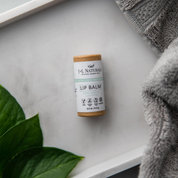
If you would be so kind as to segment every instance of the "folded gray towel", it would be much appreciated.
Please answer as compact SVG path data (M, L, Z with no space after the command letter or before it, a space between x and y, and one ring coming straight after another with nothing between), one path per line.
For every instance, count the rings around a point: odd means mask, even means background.
M140 174L139 178L178 178L178 38L172 42L168 49L163 54L146 80L143 86L143 100L145 111L145 118L151 129L151 133L149 142L144 156L142 162L140 169Z
M150 127L150 139L147 147L140 167L139 178L178 178L178 1L176 0L116 0L117 3L137 32L144 38L153 50L157 52L157 54L161 56L154 68L144 83L142 90L143 101L145 110L145 117L147 122Z
M178 35L178 1L176 0L115 0L116 2L127 18L133 26L136 31L144 38L152 49L157 52L158 55L160 55Z

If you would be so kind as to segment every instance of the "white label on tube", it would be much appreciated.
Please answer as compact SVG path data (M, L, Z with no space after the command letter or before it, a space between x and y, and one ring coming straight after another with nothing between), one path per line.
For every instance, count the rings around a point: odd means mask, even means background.
M103 81L103 75L102 62L100 61L88 61L84 62L74 62L74 66L75 84L76 99L77 105L77 111L80 112L94 112L101 111L105 110L104 88Z

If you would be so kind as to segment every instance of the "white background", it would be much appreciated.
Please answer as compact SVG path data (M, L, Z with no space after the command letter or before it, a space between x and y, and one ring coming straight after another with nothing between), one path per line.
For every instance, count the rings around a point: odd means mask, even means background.
M39 113L44 136L44 145L61 148L86 157L78 165L71 175L75 175L91 167L111 159L134 149L147 143L149 136L149 129L144 120L140 89L142 83L153 67L157 58L141 38L134 31L113 0L67 0L67 1L7 26L0 29L0 83L10 91L17 99L25 111L27 118ZM101 54L103 62L106 106L106 115L101 117L91 118L81 118L77 116L74 88L73 61L73 55Z
M0 14L9 10L18 6L27 2L32 1L30 0L0 0Z

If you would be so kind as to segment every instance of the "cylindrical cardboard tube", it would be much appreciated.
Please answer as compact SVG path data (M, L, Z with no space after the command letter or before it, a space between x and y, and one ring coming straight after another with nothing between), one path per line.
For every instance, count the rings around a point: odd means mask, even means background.
M74 56L73 61L74 59L74 65L75 85L77 108L78 116L85 117L87 117L100 116L105 114L105 104L104 93L103 74L103 70L102 66L101 55L100 54L96 54L94 55L93 55Z

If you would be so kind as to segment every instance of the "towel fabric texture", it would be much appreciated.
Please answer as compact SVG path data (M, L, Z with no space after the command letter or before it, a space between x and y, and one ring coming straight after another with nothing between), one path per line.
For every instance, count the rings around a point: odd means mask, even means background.
M161 55L164 51L175 38L177 38L178 34L178 1L176 0L115 0L118 5L123 12L126 17L130 22L133 26L136 31L142 36L144 40L146 40L149 45L153 50L157 52L158 55Z
M115 0L118 5L134 28L155 52L160 57L155 66L145 81L142 88L142 95L145 112L145 118L150 128L150 138L141 163L139 174L139 178L178 178L178 1L176 0Z

